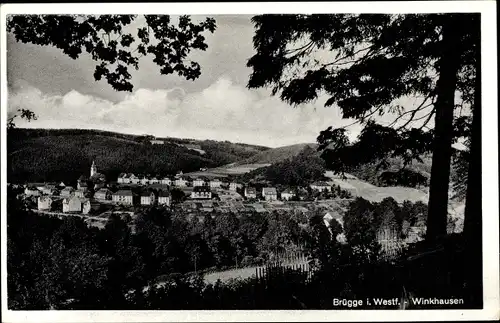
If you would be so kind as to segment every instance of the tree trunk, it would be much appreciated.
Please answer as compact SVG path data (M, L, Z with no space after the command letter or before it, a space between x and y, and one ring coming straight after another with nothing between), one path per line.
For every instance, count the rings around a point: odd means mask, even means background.
M469 160L467 180L467 186L465 212L464 219L464 232L466 247L466 258L468 261L467 294L470 297L469 302L474 306L482 309L482 212L482 202L481 151L481 108L482 104L481 95L481 62L480 39L480 27L478 22L477 31L476 74L475 84L474 101L472 108L473 117L471 131Z
M469 242L482 241L482 210L481 199L482 195L481 176L481 106L482 102L481 97L481 68L480 39L478 39L478 48L476 56L476 75L475 84L474 103L472 107L472 121L468 170L466 199L464 223L464 233Z
M455 15L449 15L444 22L442 33L442 53L439 63L439 78L436 85L436 93L437 97L435 105L436 110L431 175L429 197L429 207L427 225L426 240L433 241L447 233L448 197L452 150L454 108L455 102L455 92L457 84L457 77L460 61L460 39L461 31L459 18Z

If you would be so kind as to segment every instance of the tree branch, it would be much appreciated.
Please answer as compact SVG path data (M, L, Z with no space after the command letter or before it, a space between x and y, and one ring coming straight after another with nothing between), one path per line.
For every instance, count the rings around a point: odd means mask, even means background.
M404 116L408 114L412 114L410 118L405 124L401 126L396 129L398 131L405 127L411 122L413 121L415 116L417 112L422 110L434 104L434 103L433 99L432 102L424 106L424 105L429 99L433 97L433 95L429 93L420 105L416 108L415 109L406 111L398 116L395 120L388 125L388 127L392 127L393 126Z
M427 125L434 114L435 114L436 110L435 108L433 109L432 109L428 116L428 117L421 127L418 129L421 130L424 128L429 129L427 126Z

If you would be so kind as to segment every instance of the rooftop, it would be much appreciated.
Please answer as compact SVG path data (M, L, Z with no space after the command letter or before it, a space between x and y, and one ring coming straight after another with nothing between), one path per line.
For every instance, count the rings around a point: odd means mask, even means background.
M272 187L267 187L263 188L263 194L277 194L276 188Z
M210 188L209 187L201 186L197 186L193 188L193 192L210 192Z
M113 195L118 196L133 196L133 194L131 190L120 190L114 193L113 194Z

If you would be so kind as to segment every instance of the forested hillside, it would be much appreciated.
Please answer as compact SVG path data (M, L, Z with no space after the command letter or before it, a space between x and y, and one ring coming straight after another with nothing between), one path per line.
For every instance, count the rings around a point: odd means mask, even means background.
M306 145L295 156L276 162L269 166L257 169L241 176L240 179L244 181L259 180L269 181L273 184L278 184L290 186L301 186L306 185L314 181L325 179L325 164L313 147Z
M377 186L387 186L381 179L381 175L386 172L396 172L402 169L404 165L401 158L389 158L386 162L386 167L376 167L380 164L378 162L367 164L362 165L356 168L349 171L350 173L363 180ZM430 178L431 164L431 155L426 157L422 158L422 162L415 162L405 167L407 170L423 175L426 179Z
M283 161L287 159L292 158L296 156L306 147L311 147L315 152L317 145L313 143L307 143L305 144L298 144L281 147L266 150L254 155L251 157L240 161L236 164L242 165L243 164L271 164Z
M202 167L214 167L237 161L259 152L267 148L227 142L199 141L178 139L174 142L166 141L164 145L151 145L147 136L139 136L92 130L51 130L29 129L11 129L8 133L8 182L38 181L74 181L82 174L87 174L92 160L95 160L100 172L104 173L110 179L115 179L120 172L132 172L150 174L170 174L181 170L185 172L197 170ZM202 155L194 151L178 145L182 143L192 143L199 144L206 154Z

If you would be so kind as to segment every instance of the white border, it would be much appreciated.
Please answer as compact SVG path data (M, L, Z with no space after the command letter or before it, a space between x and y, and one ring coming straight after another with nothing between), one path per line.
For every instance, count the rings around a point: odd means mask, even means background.
M357 321L449 320L499 319L500 311L498 245L499 238L498 175L497 97L496 38L496 3L492 1L422 1L418 2L359 2L257 3L204 3L148 4L144 3L74 4L9 4L1 6L0 36L1 44L1 116L2 124L0 128L1 150L1 184L2 200L5 200L6 184L6 128L4 123L7 115L6 48L6 34L5 19L7 14L67 14L71 13L88 14L157 14L163 12L167 14L201 14L206 15L280 13L391 13L482 12L482 45L483 133L482 137L483 221L484 234L483 239L483 252L484 310L414 310L410 311L386 310L374 311L362 310L340 311L313 310L303 311L8 311L6 300L6 204L1 202L1 215L2 241L1 245L2 293L2 322L107 322L116 321L120 322L197 321L302 321L306 320L323 321Z

